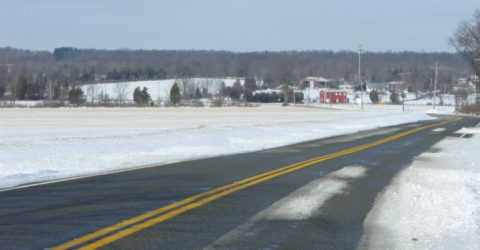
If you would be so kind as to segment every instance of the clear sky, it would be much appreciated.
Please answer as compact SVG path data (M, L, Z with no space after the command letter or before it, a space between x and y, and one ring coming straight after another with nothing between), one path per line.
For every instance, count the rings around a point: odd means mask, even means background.
M6 46L36 50L51 50L56 47L71 46L82 48L113 49L123 48L136 49L208 49L237 51L290 50L355 50L360 43L369 51L454 51L446 42L460 21L472 17L475 8L480 8L480 0L357 0L202 0L28 0L0 0L0 47Z

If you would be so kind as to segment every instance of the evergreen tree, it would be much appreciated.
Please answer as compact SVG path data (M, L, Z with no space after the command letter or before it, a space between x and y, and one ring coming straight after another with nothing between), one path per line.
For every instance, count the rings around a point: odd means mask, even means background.
M244 85L246 90L249 90L253 92L254 91L257 89L257 84L255 78L247 78L245 79L245 83Z
M199 88L197 87L194 94L194 98L196 99L200 99L202 98L202 94Z
M297 103L301 103L304 99L304 94L301 92L295 92L295 100Z
M175 106L175 105L179 104L180 100L180 89L176 83L175 82L170 91L170 103Z
M136 87L134 90L133 95L133 99L136 104L141 104L141 99L142 101L141 94L142 96L141 92L140 87Z
M26 99L33 100L38 100L43 98L43 94L40 92L42 92L41 88L39 84L35 83L36 84L31 84L27 86L26 95Z
M207 88L203 88L202 91L202 97L207 97L209 95L208 90Z
M241 85L240 81L237 79L232 88L230 88L230 92L229 95L232 100L238 100L243 93L244 90L242 86Z
M24 75L20 75L17 80L16 93L18 99L20 100L24 100L25 98L28 86L27 79Z
M393 104L398 104L399 102L399 97L397 93L396 92L392 92L390 96L390 99Z
M148 88L144 87L141 91L140 87L136 87L134 91L133 96L134 102L138 105L146 105L151 99L151 97L149 93L148 92Z
M142 98L145 104L147 104L151 99L151 97L149 93L148 92L148 88L144 87L143 86L142 93Z
M82 104L85 100L83 97L83 90L80 88L75 88L71 90L70 90L68 94L69 98L68 98L70 103L76 105Z
M254 96L252 92L252 91L247 89L246 91L245 89L245 98L247 102L251 102L255 101Z
M225 86L225 82L221 81L223 82L221 82L220 93L223 97L228 96L229 96L230 92L230 89L227 89L226 84Z
M377 91L376 90L372 90L369 95L371 102L375 104L379 102L379 96Z
M58 48L55 48L53 54L56 60L62 60L67 59L74 56L78 51L76 48L70 47L62 47Z

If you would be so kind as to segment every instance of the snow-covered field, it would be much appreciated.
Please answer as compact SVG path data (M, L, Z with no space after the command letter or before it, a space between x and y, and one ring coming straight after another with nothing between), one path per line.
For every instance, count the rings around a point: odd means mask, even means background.
M364 223L365 234L362 240L362 248L375 249L480 249L480 158L478 154L480 143L480 127L471 129L461 129L458 133L474 134L472 138L462 138L450 137L436 144L431 152L424 153L417 157L411 165L395 177L391 185L378 197L375 205L367 217Z
M328 110L315 108L283 107L276 105L263 105L259 107L203 108L112 108L0 109L0 189L27 183L38 182L145 166L153 164L162 164L197 158L252 151L285 145L293 143L379 127L428 119L434 119L421 111L412 111L403 113L399 110L369 110L362 112L355 110Z
M91 100L91 93L89 90L89 86L95 86L95 100L100 93L105 93L113 100L117 99L119 93L118 86L123 85L125 89L124 94L126 100L133 101L133 93L135 88L139 86L142 90L145 86L153 101L169 101L170 90L173 84L177 83L181 89L182 85L189 86L194 90L198 87L201 91L205 89L212 94L217 94L220 90L223 82L227 86L233 86L237 79L243 85L245 79L235 78L188 78L184 79L175 79L157 80L135 81L115 83L100 83L84 85L83 84L82 89L88 100Z

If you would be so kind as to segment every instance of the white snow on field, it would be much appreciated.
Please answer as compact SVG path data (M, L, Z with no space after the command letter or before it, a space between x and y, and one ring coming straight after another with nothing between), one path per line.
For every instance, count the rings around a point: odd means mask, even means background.
M414 160L412 164L398 175L387 189L377 199L376 203L364 222L364 235L359 249L480 249L480 157L478 157L478 150L480 146L480 128L469 128L458 131L460 133L468 133L473 134L473 138L460 138L456 137L448 138L435 145L433 150L422 154Z
M433 118L423 112L377 111L336 111L312 108L284 107L277 105L264 105L256 108L237 107L233 108L112 108L0 109L0 188L10 187L22 184L106 172L121 169L140 167L151 164L162 164L197 158L253 151L281 146L304 141L379 127Z
M157 101L159 100L164 101L168 100L170 94L170 90L174 83L177 83L181 89L183 84L193 87L193 91L198 87L201 91L205 89L212 94L217 94L223 83L227 86L232 86L238 79L243 86L244 79L236 78L187 78L183 79L150 80L142 81L119 82L111 83L104 83L88 84L81 87L84 93L87 97L87 101L92 99L88 90L89 86L95 86L96 100L98 94L103 93L101 92L108 94L109 98L113 100L118 99L118 85L125 85L125 96L126 100L133 101L133 94L136 87L140 87L142 89L146 87L153 101Z

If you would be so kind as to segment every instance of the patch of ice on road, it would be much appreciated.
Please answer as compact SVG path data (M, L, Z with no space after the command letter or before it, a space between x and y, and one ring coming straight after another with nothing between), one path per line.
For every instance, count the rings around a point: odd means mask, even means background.
M443 128L439 127L441 128L436 128L430 131L435 132L442 132L446 130L447 129Z
M227 249L231 248L231 244L238 240L247 238L255 234L255 227L260 221L269 220L302 220L307 219L320 212L322 206L331 198L335 195L345 192L348 187L348 179L362 178L365 174L368 168L358 165L344 167L325 176L315 180L298 189L293 192L252 217L245 223L237 227L224 235L205 249Z
M362 166L348 166L334 172L322 178L313 181L284 198L275 203L268 209L264 213L266 219L275 220L302 220L307 219L319 211L320 207L329 199L336 195L344 192L348 186L348 181L344 178L359 178L365 175L366 168Z
M332 177L341 178L359 178L364 176L366 171L366 168L363 166L359 165L356 165L352 166L348 166L336 171L331 174Z
M267 216L267 219L274 220L303 220L308 218L326 201L335 195L341 193L347 186L347 182L334 179L327 179L310 184L288 197L274 204L271 210Z
M471 138L447 138L434 146L440 149L437 153L427 152L417 157L411 165L395 177L390 186L378 197L374 206L368 215L364 223L364 232L359 249L480 249L480 159L477 154L480 146L480 136L476 135Z

